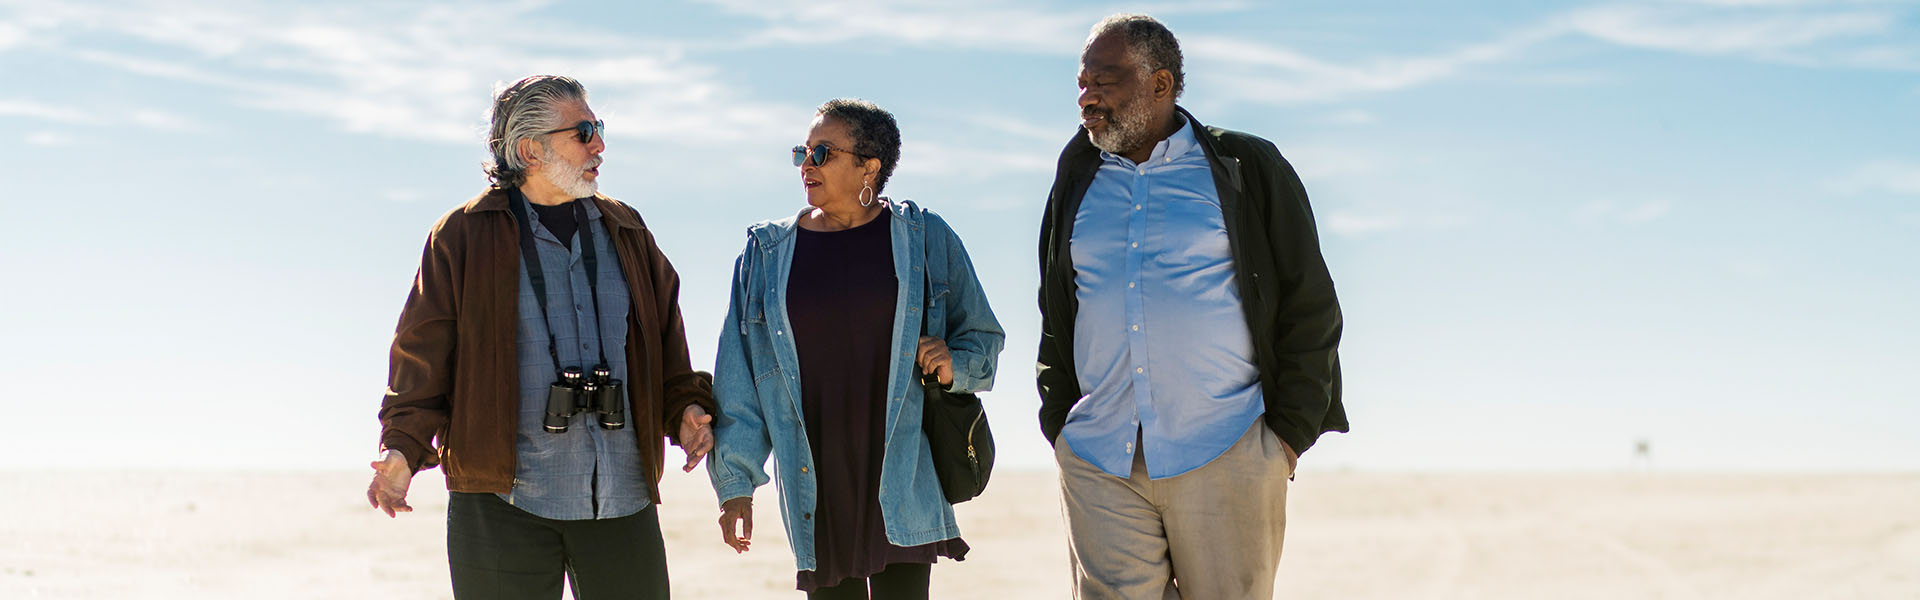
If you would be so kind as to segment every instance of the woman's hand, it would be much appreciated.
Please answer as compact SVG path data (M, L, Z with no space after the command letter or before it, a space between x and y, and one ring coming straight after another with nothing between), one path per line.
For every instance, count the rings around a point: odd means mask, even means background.
M724 543L735 549L737 554L750 550L751 539L753 528L751 497L740 497L725 501L721 506L722 512L719 523L722 530ZM744 530L736 535L736 522L740 523Z
M934 373L943 386L951 385L953 381L953 360L948 348L943 339L928 336L919 337L918 355L916 361L923 373Z

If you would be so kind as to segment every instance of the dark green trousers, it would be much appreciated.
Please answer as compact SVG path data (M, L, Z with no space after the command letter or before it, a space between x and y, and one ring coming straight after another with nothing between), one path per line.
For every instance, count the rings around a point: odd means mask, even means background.
M535 516L505 502L494 494L452 492L448 504L448 555L455 599L464 600L495 600L560 599L563 574L577 600L669 599L669 580L657 509L651 505L635 515L611 519L581 520L554 520Z

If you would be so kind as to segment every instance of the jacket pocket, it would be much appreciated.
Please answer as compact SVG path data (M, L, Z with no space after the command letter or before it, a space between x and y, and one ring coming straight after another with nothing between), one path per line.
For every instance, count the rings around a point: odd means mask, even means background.
M922 316L929 319L931 315L938 315L942 318L946 318L949 308L946 304L952 300L951 288L948 283L935 279L931 285L931 289L926 292L930 295L922 301L927 312ZM948 332L936 327L935 331L940 331L943 338L947 337ZM923 333L926 327L923 323Z

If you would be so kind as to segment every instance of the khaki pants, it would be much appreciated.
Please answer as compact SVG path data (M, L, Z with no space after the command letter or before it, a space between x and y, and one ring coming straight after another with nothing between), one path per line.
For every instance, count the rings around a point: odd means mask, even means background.
M1075 580L1076 599L1151 599L1234 600L1272 598L1275 574L1282 549L1289 465L1281 441L1259 420L1227 451L1204 466L1176 477L1149 480L1142 452L1136 452L1130 476L1124 480L1099 470L1073 452L1063 436L1056 443Z

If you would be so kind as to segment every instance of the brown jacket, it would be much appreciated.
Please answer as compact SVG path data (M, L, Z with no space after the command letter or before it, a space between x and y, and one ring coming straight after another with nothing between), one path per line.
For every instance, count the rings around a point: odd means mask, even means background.
M519 404L515 334L520 266L519 230L507 206L508 192L495 187L446 214L431 230L415 281L402 311L391 348L388 388L380 411L381 447L401 451L414 471L444 464L448 489L460 492L509 492L514 481ZM603 216L626 279L632 304L626 345L631 412L629 429L635 434L654 503L661 502L658 486L664 467L664 438L677 438L680 414L693 403L715 415L710 374L691 369L678 300L679 278L636 211L621 202L597 194L593 199Z

